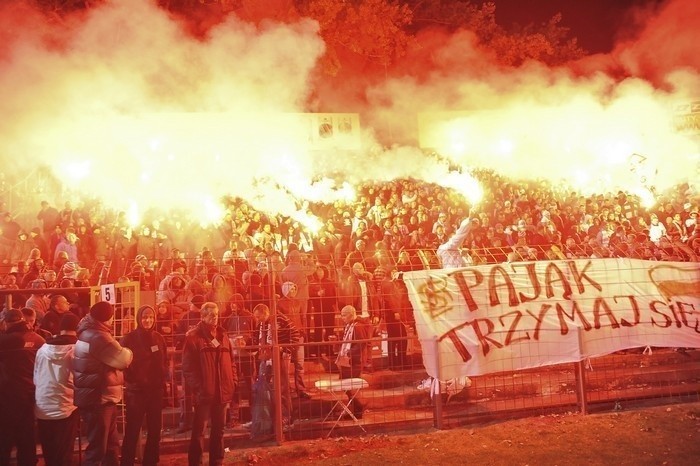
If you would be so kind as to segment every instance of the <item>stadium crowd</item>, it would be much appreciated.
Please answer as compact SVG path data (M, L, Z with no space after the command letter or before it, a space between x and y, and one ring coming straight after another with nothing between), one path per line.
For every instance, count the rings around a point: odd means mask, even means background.
M94 364L98 360L116 375L138 356L127 372L127 409L140 427L148 406L160 406L161 394L156 403L130 393L152 380L143 374L160 373L155 385L148 385L147 393L160 393L160 386L177 383L163 363L168 347L183 355L183 373L200 374L200 369L192 370L187 348L196 348L201 328L203 342L226 340L221 349L264 346L270 307L278 306L277 325L290 335L285 355L294 369L294 386L298 399L308 398L302 375L306 357L350 360L351 340L370 338L381 329L386 332L389 369L398 370L408 366L407 349L413 314L401 276L404 271L518 261L619 257L664 261L697 261L700 250L700 229L697 225L699 196L686 184L658 197L654 208L645 208L638 197L623 191L586 196L541 182L512 182L485 170L476 174L486 193L479 205L471 206L454 190L412 179L360 184L355 200L308 204L307 218L318 218L323 225L315 230L287 216L259 211L243 199L228 199L224 216L216 226L203 227L182 213L154 214L134 230L124 212L110 210L99 201L64 202L62 210L42 200L33 225L21 225L8 210L0 218L0 267L4 268L1 291L5 298L0 328L5 333L0 350L0 364L7 369L16 364L17 379L0 379L3 388L24 380L40 394L57 390L44 385L35 368L32 382L29 366L11 358L19 348L5 350L14 337L49 352L46 357L81 339L110 348L110 358L90 356L88 345L79 347L84 364L73 372L89 382L92 373L106 373ZM153 292L155 305L119 315L119 327L112 329L116 311L105 302L90 306L87 286L137 280L143 293ZM74 432L74 405L55 411L36 400L39 437L55 458L69 455L54 432ZM95 387L87 383L80 398L91 444L99 442L104 429L113 429L113 411L88 403ZM202 457L202 413L192 409L192 392L200 384L189 380L181 400L181 432L194 429L190 451L194 458ZM18 429L6 431L3 436L31 457L34 446ZM372 356L364 349L357 349L350 374L372 369ZM255 376L254 362L239 357L236 363L244 379ZM122 447L122 464L132 464L134 435ZM99 450L116 458L116 440L111 439ZM219 436L226 411L219 399L216 415ZM150 439L150 464L156 464L158 437ZM16 420L1 426L32 428L19 413ZM362 417L362 404L355 400L354 416ZM109 384L121 386L121 379L111 377ZM110 335L123 336L120 347ZM33 396L25 404L34 406Z
M512 182L488 170L475 173L486 193L479 205L471 206L454 190L412 179L365 183L357 187L354 200L307 204L309 216L318 218L323 225L316 231L290 217L258 211L243 199L227 199L225 213L219 224L205 228L181 212L151 213L140 227L131 227L125 212L116 211L95 200L66 201L60 209L43 200L33 225L20 225L9 211L0 214L0 266L3 289L63 288L129 280L139 281L143 290L157 290L158 303L181 304L183 312L194 295L204 295L226 306L231 296L241 295L247 309L271 296L264 285L275 274L278 295L283 296L281 271L293 259L312 269L312 281L330 280L342 296L350 292L349 277L395 278L400 272L441 266L435 251L452 236L466 217L470 218L470 230L459 246L463 265L546 259L624 257L652 260L696 261L700 252L700 230L697 226L699 197L686 183L660 196L653 208L645 208L637 196L622 191L585 196L542 181ZM28 294L16 293L14 307L35 303ZM39 323L47 309L45 305L36 305Z

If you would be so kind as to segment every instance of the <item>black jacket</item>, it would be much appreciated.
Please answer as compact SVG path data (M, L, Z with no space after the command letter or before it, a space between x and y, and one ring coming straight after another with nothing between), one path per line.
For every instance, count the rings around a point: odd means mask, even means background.
M43 338L29 328L27 322L21 321L8 326L6 333L0 335L0 411L4 413L6 409L12 409L18 406L33 406L35 389L33 378L34 364L37 350L45 343Z
M167 371L167 350L164 339L161 334L154 330L147 330L140 326L120 339L120 343L123 347L128 348L133 352L133 360L130 366L124 371L125 387L127 391L134 392L163 393L163 388ZM136 322L140 323L143 307L136 313Z

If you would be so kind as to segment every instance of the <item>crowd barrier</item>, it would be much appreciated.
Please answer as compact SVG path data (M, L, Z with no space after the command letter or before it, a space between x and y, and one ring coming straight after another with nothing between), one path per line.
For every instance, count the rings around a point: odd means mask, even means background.
M617 410L649 403L674 403L700 400L700 350L692 348L637 348L571 363L446 380L432 380L425 370L426 354L439 359L440 351L423 351L436 344L434 340L420 340L408 323L405 336L389 337L381 322L376 324L371 338L365 341L371 349L371 362L360 377L368 383L359 396L366 409L362 419L345 418L339 412L340 422L329 416L336 401L333 393L315 388L326 386L339 378L334 359L342 336L342 323L337 315L333 334L324 341L304 342L303 380L311 399L293 396L294 424L288 429L277 426L277 441L316 438L331 435L358 435L428 427L449 428L482 422L564 412L588 413L604 410ZM245 428L251 419L252 384L257 363L255 346L236 349L235 357L239 372L239 386L230 410L226 432L226 447L233 448L250 444L250 432ZM163 451L184 451L190 432L179 429L185 392L181 370L181 350L169 347L168 399L164 411ZM156 290L142 290L136 282L117 283L121 290L118 297L115 333L117 337L134 327L133 316L139 305L157 303ZM101 299L101 287L94 286L69 289L45 289L45 293L71 293L88 303ZM404 348L398 361L389 357L389 348L392 343ZM7 300L7 295L35 292L37 290L0 290L0 298ZM294 370L290 368L290 386L294 392ZM279 393L273 393L274 402L279 406ZM430 257L421 264L430 266Z

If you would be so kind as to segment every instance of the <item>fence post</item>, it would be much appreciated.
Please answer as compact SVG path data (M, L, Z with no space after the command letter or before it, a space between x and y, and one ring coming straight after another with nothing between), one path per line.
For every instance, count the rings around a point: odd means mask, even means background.
M587 399L585 377L585 366L584 361L580 361L575 364L575 369L577 392L577 399L580 412L585 415L588 414L587 405Z
M434 419L433 426L438 429L443 429L443 408L441 386L441 380L439 345L437 337L434 337L429 341L434 354L435 362L435 366L437 370L437 375L430 387L430 395L433 401L434 413ZM437 393L433 393L437 387Z

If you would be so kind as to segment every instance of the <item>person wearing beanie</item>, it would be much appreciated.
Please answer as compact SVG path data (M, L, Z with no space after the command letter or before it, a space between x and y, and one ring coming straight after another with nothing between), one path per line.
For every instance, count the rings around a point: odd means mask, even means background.
M204 448L204 430L208 419L210 419L209 454L209 465L221 465L224 457L224 448L223 437L226 412L229 404L232 400L237 383L237 375L230 341L226 332L218 323L219 317L219 308L215 302L205 302L201 309L201 319L195 328L187 332L183 353L183 375L193 395L195 409L188 453L188 463L195 466L200 465Z
M35 401L35 387L33 379L34 364L37 352L46 341L31 330L19 308L3 311L0 326L0 414L0 464L10 464L11 450L16 447L17 465L36 465L34 401Z
M120 343L123 347L131 349L134 355L132 363L124 372L125 388L126 421L122 445L121 466L134 465L138 437L145 417L148 434L142 460L143 466L154 466L158 464L162 422L162 412L167 370L167 350L163 336L155 330L156 310L147 304L139 308L136 314L136 329L121 338Z
M73 376L70 368L72 363L75 344L77 340L76 331L80 319L69 311L60 318L58 335L47 339L46 344L41 347L37 353L34 368L34 383L36 387L34 412L37 419L38 432L45 464L49 466L60 466L72 464L74 440L77 433L79 420L77 408L74 404L74 391Z
M119 456L119 440L116 428L117 404L122 398L123 372L131 363L134 355L130 349L122 347L112 334L112 326L114 318L114 309L110 303L102 301L93 305L88 313L80 322L77 329L78 340L74 351L73 372L75 388L74 403L80 410L84 428L88 443L85 453L84 465L117 464Z

